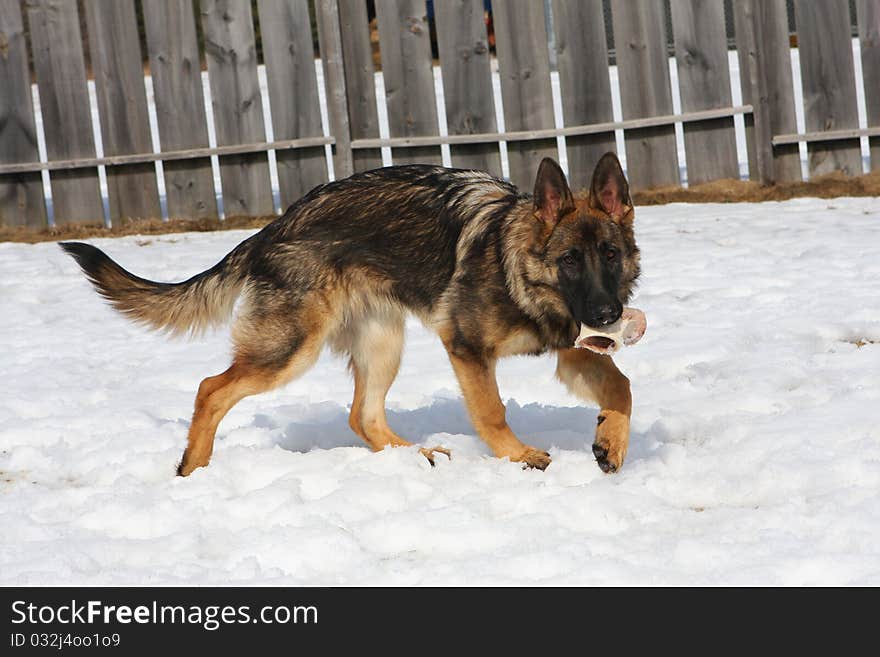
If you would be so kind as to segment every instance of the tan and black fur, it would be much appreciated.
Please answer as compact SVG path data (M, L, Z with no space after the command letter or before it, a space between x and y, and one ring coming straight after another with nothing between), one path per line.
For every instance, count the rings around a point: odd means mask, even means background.
M506 355L558 352L558 377L573 393L601 405L593 452L603 471L619 470L627 450L631 404L629 383L609 357L571 348L582 322L595 326L616 322L639 274L639 254L633 235L633 210L626 181L616 157L608 153L598 163L588 195L575 199L559 166L550 158L541 162L533 195L523 194L510 184L484 173L423 165L387 167L316 187L258 233L241 243L213 267L179 284L157 283L130 274L95 247L81 243L63 243L98 290L118 310L134 320L176 334L198 332L228 319L238 298L243 298L233 324L234 358L226 372L205 379L199 387L187 446L177 474L187 475L210 460L216 428L227 411L242 398L280 386L309 370L325 345L349 357L355 383L349 425L373 449L411 444L393 432L385 418L385 397L397 373L403 348L405 315L412 312L438 334L449 354L475 428L496 454L543 470L551 462L548 454L520 442L507 425L495 378L495 362Z

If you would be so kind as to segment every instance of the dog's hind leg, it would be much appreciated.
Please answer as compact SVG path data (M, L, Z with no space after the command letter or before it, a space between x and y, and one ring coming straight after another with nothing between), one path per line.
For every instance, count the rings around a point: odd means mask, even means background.
M355 380L355 390L349 420L350 427L375 451L380 451L388 445L395 447L412 445L397 434L388 425L385 406L386 395L399 370L404 341L404 316L394 311L366 317L354 330L350 347L351 358L350 365ZM434 451L450 455L447 450L438 447L420 450L433 465Z
M235 361L224 373L204 379L199 387L195 403L195 409L188 436L188 444L177 470L179 476L189 476L196 468L208 465L212 453L215 434L218 424L229 410L240 400L246 396L264 391L272 387L266 372L253 369L243 362Z
M320 323L293 325L289 314L285 325L278 325L281 315L275 310L252 317L247 317L236 330L236 353L233 364L223 373L203 380L197 394L194 413L188 436L188 444L177 470L178 475L187 476L197 468L207 465L211 457L216 430L221 420L236 403L245 397L273 389L301 375L311 367L319 356L327 332ZM301 319L301 313L294 319Z

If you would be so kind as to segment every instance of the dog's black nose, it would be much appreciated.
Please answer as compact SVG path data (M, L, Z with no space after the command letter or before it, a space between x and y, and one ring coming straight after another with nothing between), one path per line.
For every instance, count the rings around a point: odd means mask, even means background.
M599 307L597 314L598 326L605 326L613 323L617 321L621 315L621 311L609 304L607 304Z

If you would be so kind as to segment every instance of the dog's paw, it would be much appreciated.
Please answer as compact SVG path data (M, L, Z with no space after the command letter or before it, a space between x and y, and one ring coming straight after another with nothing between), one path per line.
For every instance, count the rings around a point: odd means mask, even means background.
M451 450L438 446L430 448L419 448L419 452L426 458L433 468L435 465L435 454L437 453L444 454L448 460L452 459Z
M207 463L201 464L197 464L192 461L188 462L184 460L177 465L176 475L180 477L187 477L200 467L204 467L207 466Z
M551 461L549 453L535 449L531 447L527 447L525 451L516 458L511 460L523 463L523 469L530 468L538 469L543 471L550 465Z
M206 456L204 453L193 456L187 449L178 465L176 471L177 476L186 477L193 473L198 468L208 466L210 459L210 451Z
M629 438L629 420L627 416L614 411L602 411L597 420L596 436L592 447L592 451L599 467L604 473L615 473L622 467L627 451Z
M613 454L609 457L608 449L595 442L592 447L592 451L599 467L604 473L615 473L622 464L622 458L616 458L616 454Z

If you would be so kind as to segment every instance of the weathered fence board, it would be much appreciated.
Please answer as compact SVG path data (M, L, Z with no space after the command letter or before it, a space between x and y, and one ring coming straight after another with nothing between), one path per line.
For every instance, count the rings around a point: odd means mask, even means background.
M361 0L338 0L339 23L341 31L342 56L344 60L344 79L350 128L351 139L378 138L380 134L378 116L374 71L366 3ZM358 172L382 167L382 156L380 148L358 150L353 153L353 169Z
M143 68L133 0L89 0L85 5L92 69L95 80L104 154L109 156L152 152ZM109 167L106 170L111 221L161 217L155 164L143 163Z
M880 0L857 0L856 5L860 38L863 86L865 92L867 123L868 127L880 127ZM880 137L871 137L869 141L870 147L870 164L872 172L880 170Z
M771 146L771 138L775 135L793 133L797 131L785 0L741 0L734 3L734 17L743 102L754 106L754 113L744 117L750 178L765 183L801 181L802 177L798 144Z
M439 134L429 30L424 0L377 0L376 7L380 40L380 49L390 132L390 137L430 136ZM439 147L421 147L402 150L392 149L392 158L395 164L419 163L441 164L441 151Z
M346 93L345 70L338 0L321 0L315 4L317 26L328 109L329 129L335 136L332 150L334 163L334 175L337 180L351 175L354 171L354 163L351 145L351 126L349 105Z
M257 0L274 136L275 140L323 136L322 131L309 11L307 4L296 0ZM275 151L282 210L317 185L327 181L327 170L324 146L310 148Z
M557 60L564 122L565 126L605 123L613 120L612 101L608 64L607 42L601 0L585 0L573 3L562 0L554 0L553 7ZM615 134L611 131L598 134L566 137L566 146L569 177L574 187L589 187L593 170L600 157L608 151L616 151Z
M144 19L150 62L161 150L166 151L207 148L209 143L196 28L191 0L143 0ZM163 162L163 168L169 218L217 219L218 212L210 157Z
M554 119L549 64L549 55L542 2L521 2L517 0L494 0L492 5L505 125L506 130L530 130L554 127ZM558 158L558 150L555 138L507 143L510 180L525 191L533 188L538 165L543 157Z
M851 43L849 7L846 0L827 0L820 2L796 0L795 4L804 104L806 131L821 131L859 127ZM830 142L808 143L810 176L842 171L848 175L859 175L862 171L859 139Z
M671 3L672 19L682 112L687 112L731 106L732 100L724 18L723 0L679 0ZM685 123L683 128L689 184L725 178L739 179L739 171L733 117L726 117L698 123Z
M250 0L201 0L200 4L216 134L218 146L265 141L265 130L257 69L256 49ZM219 158L222 190L225 216L258 216L273 214L274 208L269 179L268 159L266 153L223 156Z
M48 159L73 159L81 157L95 157L96 153L92 128L79 22L76 0L29 0L28 17L47 151ZM50 175L55 225L74 223L104 224L104 211L99 189L97 168L54 172Z
M613 25L623 119L631 119L672 113L673 108L666 46L665 21L662 2L633 2L629 0L612 0ZM624 135L628 175L631 187L639 189L679 184L679 166L673 125L625 131Z
M488 39L484 17L484 0L447 0L434 4L439 57L441 62L447 125L449 135L473 134L495 132L497 128ZM499 144L461 144L450 147L451 162L454 167L481 169L498 176L502 174Z
M0 87L3 91L0 95L0 164L8 164L39 161L39 157L31 91L31 79L19 0L0 0ZM0 226L25 226L35 229L43 228L48 224L41 176L40 172L0 175Z

